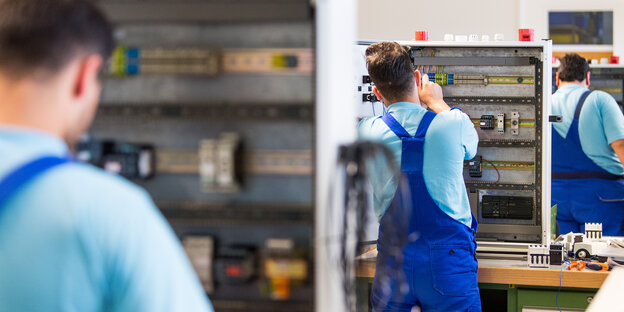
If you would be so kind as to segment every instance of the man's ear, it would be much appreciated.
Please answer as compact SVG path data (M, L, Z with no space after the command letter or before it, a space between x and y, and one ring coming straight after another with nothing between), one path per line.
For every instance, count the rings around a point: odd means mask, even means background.
M590 80L591 72L588 72L586 78L586 84L589 88L590 82Z
M415 77L417 87L420 88L420 87L422 83L422 76L419 70L415 70L414 73L414 79Z
M379 90L375 85L372 90L372 91L374 94L379 100L379 101L384 102L384 100Z
M83 96L92 90L89 90L89 87L97 85L99 73L103 65L103 58L97 54L93 54L89 56L82 59L78 65L78 72L74 84L74 96L78 98Z
M559 88L560 84L559 72L556 72L556 78L555 80L557 88L558 86Z

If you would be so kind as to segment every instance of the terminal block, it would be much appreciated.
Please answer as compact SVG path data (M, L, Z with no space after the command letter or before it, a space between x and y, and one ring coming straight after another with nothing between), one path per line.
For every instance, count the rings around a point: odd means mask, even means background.
M549 246L543 245L529 245L527 253L527 266L531 268L548 268L550 264L550 253Z
M585 223L585 237L588 239L601 239L602 237L602 223Z

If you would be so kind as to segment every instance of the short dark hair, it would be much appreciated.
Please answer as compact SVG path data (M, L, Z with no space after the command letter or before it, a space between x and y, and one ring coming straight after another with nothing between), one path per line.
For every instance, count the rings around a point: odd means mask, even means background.
M100 54L106 62L110 56L114 47L114 43L111 24L93 0L0 0L0 71L14 78L21 78L28 75L41 72L49 76L55 74L76 57L91 54Z
M379 42L368 47L366 51L366 59L368 71L372 81L384 97L393 102L400 100L414 90L414 71L412 62L406 50L396 42Z
M571 82L576 81L580 82L586 79L587 74L590 70L589 65L586 59L575 53L569 53L564 56L560 61L560 65L558 71L560 81Z

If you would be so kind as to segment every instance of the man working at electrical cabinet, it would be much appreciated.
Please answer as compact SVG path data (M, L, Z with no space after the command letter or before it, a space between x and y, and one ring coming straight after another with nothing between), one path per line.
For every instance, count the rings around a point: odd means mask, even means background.
M382 117L367 118L361 121L358 131L360 139L378 141L389 147L400 164L403 176L407 178L410 200L403 205L409 205L409 233L410 239L402 252L402 269L406 284L392 278L387 284L387 277L376 274L372 290L371 299L374 311L410 311L415 306L420 306L423 311L481 311L478 285L475 235L477 223L470 209L463 177L464 159L472 159L476 154L478 137L470 118L458 109L451 109L443 100L441 87L433 82L421 81L421 73L414 70L409 56L403 47L393 42L382 42L371 45L365 52L369 74L375 86L372 91L387 106L387 113ZM384 246L386 232L392 231L392 224L385 219L397 219L392 214L397 212L387 207L402 202L396 198L404 195L402 186L398 192L391 172L372 178L375 210L380 220L378 260L393 252L393 246ZM409 286L408 291L401 284Z
M112 29L104 14L89 0L0 0L0 311L150 311L180 311L207 312L212 310L204 292L177 238L144 190L122 179L90 166L73 162L70 158L68 145L72 146L89 126L95 113L101 89L101 82L98 77L113 48Z
M552 168L552 204L557 206L557 221L560 233L583 233L585 222L599 222L603 224L603 235L624 236L624 156L624 116L615 100L605 92L588 90L591 75L587 61L577 54L568 54L561 59L561 64L556 75L556 83L559 89L552 95L552 113L563 117L562 123L553 123Z

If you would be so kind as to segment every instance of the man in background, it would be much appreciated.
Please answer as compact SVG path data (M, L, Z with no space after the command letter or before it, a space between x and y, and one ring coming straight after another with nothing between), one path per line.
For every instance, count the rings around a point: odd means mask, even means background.
M385 116L363 119L358 127L359 139L380 142L390 148L400 165L403 178L410 185L404 186L402 182L398 188L392 172L381 173L371 178L374 195L374 207L381 224L379 231L377 268L371 295L373 311L393 311L410 312L416 305L423 311L481 311L481 306L477 278L476 240L477 222L470 209L463 176L464 159L472 159L477 152L478 138L474 125L468 116L456 108L451 109L444 101L441 86L427 80L421 83L421 73L414 69L410 58L405 49L395 42L380 42L367 47L366 54L368 72L375 86L372 92L388 107ZM399 276L388 276L386 267L397 263L402 262ZM396 231L404 221L409 224L407 231ZM405 246L397 246L396 241L408 241ZM397 247L403 247L401 255L397 257Z
M588 90L591 75L587 61L577 54L567 54L561 60L561 64L556 75L556 83L559 89L552 95L552 113L563 117L562 123L553 123L552 158L552 204L557 206L557 222L560 233L583 233L585 222L599 222L603 224L603 235L624 236L624 149L624 116L617 103L610 95L604 92Z
M144 190L122 179L90 166L70 161L70 149L90 125L94 116L101 90L100 74L114 46L111 26L100 10L89 0L0 0L0 311L213 311L205 294L175 235Z

